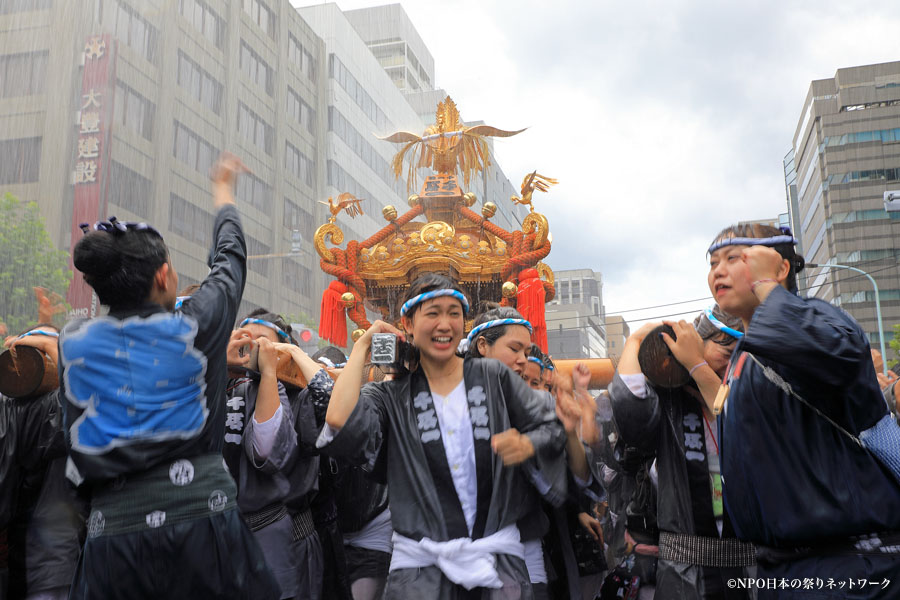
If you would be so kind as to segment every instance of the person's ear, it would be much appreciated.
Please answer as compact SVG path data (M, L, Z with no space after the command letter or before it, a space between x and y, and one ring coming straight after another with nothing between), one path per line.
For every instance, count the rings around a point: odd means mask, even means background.
M401 319L401 323L405 332L412 332L412 317L402 316Z
M782 259L781 264L778 271L776 275L776 279L779 284L784 283L790 274L791 264L790 260L786 259Z
M170 266L168 262L166 262L157 270L154 276L154 286L162 291L168 291L168 283L169 285L168 276Z
M485 356L488 346L487 339L483 336L479 336L476 340L476 347L478 351L481 356Z

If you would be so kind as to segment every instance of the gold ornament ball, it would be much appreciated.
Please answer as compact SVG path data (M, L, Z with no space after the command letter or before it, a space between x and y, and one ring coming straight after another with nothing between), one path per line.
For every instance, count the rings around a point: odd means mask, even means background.
M354 342L358 341L365 333L365 329L356 329L351 333L351 337Z
M471 207L476 203L477 199L476 193L468 192L463 195L463 200L466 207Z
M515 296L517 292L517 286L512 282L506 281L502 286L502 296L505 298L511 298Z
M488 219L492 218L496 213L498 207L492 202L486 202L482 208L482 213L485 218Z
M347 292L341 295L341 299L344 304L348 308L354 305L356 301L354 294L350 292Z
M413 194L408 197L408 204L409 206L414 208L415 207L419 204L419 197L417 194Z
M389 222L393 221L397 218L398 214L396 209L393 205L388 205L383 208L382 213L384 218Z

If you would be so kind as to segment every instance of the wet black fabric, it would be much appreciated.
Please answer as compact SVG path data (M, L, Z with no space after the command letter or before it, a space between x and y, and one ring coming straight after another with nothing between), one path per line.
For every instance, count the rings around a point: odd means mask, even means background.
M731 360L743 367L736 370L723 415L719 419L721 457L725 505L739 537L764 546L779 547L819 545L856 535L900 530L900 484L879 461L820 416L769 381L759 365L743 356L744 351L751 352L764 364L772 368L802 396L855 436L873 425L888 412L873 367L868 340L859 325L842 310L817 299L804 300L777 286L757 309ZM832 576L827 571L817 576Z
M338 472L336 476L335 487L339 526L342 532L347 533L357 532L373 519L387 509L389 499L387 486L374 480L364 467L356 466L343 461L338 461Z
M7 584L0 582L0 597L22 598L26 595L69 585L74 574L84 534L85 504L65 478L65 446L58 390L40 396L28 398L0 398L0 515L0 529L7 529L9 571Z
M184 341L188 346L200 351L205 358L204 391L206 416L199 433L190 437L172 436L140 441L121 440L104 452L80 452L73 448L71 458L79 474L69 476L91 482L107 480L122 475L146 470L164 462L222 450L224 438L226 373L226 348L240 302L246 277L246 246L237 208L230 204L219 209L214 224L213 236L214 242L208 261L210 272L197 290L176 312L197 325L193 339ZM69 322L60 335L60 380L62 397L66 398L66 369L63 346L68 336L77 336L78 331L92 323L94 319ZM111 312L105 319L123 320L131 318L147 319L167 312L158 304L148 303L133 309ZM72 430L86 410L67 398L64 408L67 441L72 448ZM133 367L134 372L146 371L151 365ZM145 340L152 347L154 340Z
M701 402L685 387L672 389L658 388L648 384L646 399L635 396L617 373L609 387L614 418L621 441L646 456L656 456L658 478L657 495L657 525L659 530L715 538L735 538L735 533L726 514L723 519L723 535L719 535L713 511L711 482L708 468L704 416ZM723 587L729 576L751 576L752 569L723 569L659 560L657 567L657 586L656 597L660 599L723 598L748 598L749 594L743 590L732 591Z
M447 527L422 445L412 404L409 376L397 380L366 385L361 392L360 399L345 425L322 451L344 457L358 464L377 464L385 466L379 476L386 476L389 487L393 529L414 541L426 536L436 541L449 540ZM542 398L502 363L489 359L467 359L463 368L467 391L480 386L486 396L491 433L498 433L514 427L530 437L534 447L536 464L540 469L543 462L557 459L565 443L565 433L552 412L544 411ZM530 483L519 468L504 467L498 456L492 455L492 503L486 521L484 536L492 534L529 513L532 507L522 500L535 497L529 493ZM388 460L375 461L383 456Z
M69 596L70 600L147 600L242 599L277 600L280 596L280 589L251 533L236 508L188 522L130 533L88 538L78 568L78 574Z

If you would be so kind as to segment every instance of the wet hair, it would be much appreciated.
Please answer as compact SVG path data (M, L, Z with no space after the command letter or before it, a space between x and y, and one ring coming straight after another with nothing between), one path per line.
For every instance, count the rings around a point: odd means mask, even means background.
M315 361L317 361L323 357L330 361L332 364L337 365L344 364L347 360L346 355L338 348L334 346L327 346L320 349L311 357Z
M523 319L522 315L514 308L501 306L495 303L484 303L489 306L494 305L490 309L480 314L474 319L473 328L489 321L511 318L516 319ZM477 346L477 338L484 338L488 346L492 346L501 338L505 335L509 327L519 325L499 325L483 330L469 346L467 356L473 358L481 358L482 356Z
M727 346L734 342L737 338L733 337L727 333L721 331L710 321L704 311L693 320L693 326L703 341L712 340L716 343ZM723 324L742 333L744 329L742 320L725 313L716 303L712 309L713 316Z
M137 306L146 301L151 291L154 277L159 268L168 262L169 254L165 243L158 233L151 229L139 230L130 229L125 232L91 231L78 241L73 251L73 263L96 293L101 304L114 308L125 308Z
M732 238L767 238L786 235L790 235L790 228L779 229L771 226L757 223L740 223L723 229L715 238L713 243ZM797 282L797 274L805 267L805 259L797 253L793 244L788 242L771 246L785 259L789 260L790 268L786 282L790 291L796 293L798 289Z
M380 382L384 381L386 374L377 364L367 363L364 367L361 381L361 385L365 385L370 382Z
M268 321L274 324L287 334L292 344L298 345L292 334L292 329L289 323L286 322L282 316L272 312L265 308L257 308L238 320L239 323L248 318L258 319ZM279 337L278 341L280 342L284 339Z
M451 289L459 292L465 296L464 292L457 282L445 275L438 273L429 272L421 275L413 281L398 307L398 314L403 304L413 298L421 294L432 291L442 289ZM423 303L419 303L409 309L405 316L411 320Z
M546 364L549 359L548 359L536 344L532 344L529 350L528 354L529 358L536 358L541 361L541 368L542 372L546 368Z

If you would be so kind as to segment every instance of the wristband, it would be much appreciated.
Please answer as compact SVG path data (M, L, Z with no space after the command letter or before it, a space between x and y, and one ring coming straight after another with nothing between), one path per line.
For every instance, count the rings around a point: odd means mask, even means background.
M750 288L752 293L755 293L755 290L757 286L763 283L772 282L777 284L778 283L775 279L769 278L764 278L766 279L761 279L756 281L751 284Z
M695 371L699 368L703 366L708 366L708 365L707 361L702 361L690 369L689 374L692 377Z

